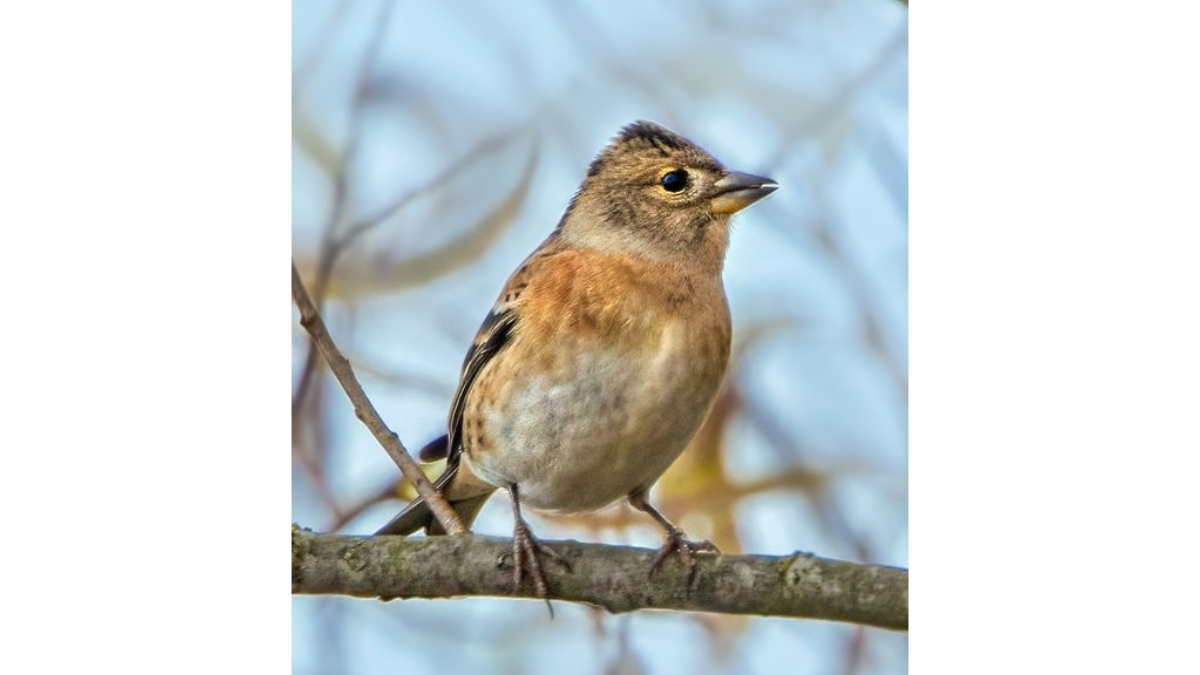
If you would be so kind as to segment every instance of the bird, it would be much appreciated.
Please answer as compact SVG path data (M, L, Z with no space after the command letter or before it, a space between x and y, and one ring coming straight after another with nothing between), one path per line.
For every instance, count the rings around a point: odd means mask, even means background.
M722 278L732 215L778 189L775 180L729 169L696 143L661 125L642 120L624 126L595 157L555 229L509 277L466 354L448 416L447 432L418 452L422 461L448 460L434 486L469 527L490 495L501 489L509 493L513 515L513 592L529 577L539 598L548 598L543 558L554 559L570 572L570 563L532 534L521 507L560 513L584 513L624 500L656 521L665 531L665 541L649 571L651 577L673 555L692 573L696 554L717 552L711 542L691 540L648 501L650 488L687 446L706 418L721 385L730 353L731 320ZM417 498L375 534L379 535L445 534L427 505Z

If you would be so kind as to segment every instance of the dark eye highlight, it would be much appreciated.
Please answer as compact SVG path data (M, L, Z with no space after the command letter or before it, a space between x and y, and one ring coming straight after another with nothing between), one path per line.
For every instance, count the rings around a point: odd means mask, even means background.
M688 180L688 174L686 170L678 169L665 174L660 180L662 187L667 191L673 193L677 193L686 188Z

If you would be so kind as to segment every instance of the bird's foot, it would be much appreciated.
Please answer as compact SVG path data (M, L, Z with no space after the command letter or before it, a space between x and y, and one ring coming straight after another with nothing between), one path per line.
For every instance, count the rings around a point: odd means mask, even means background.
M666 542L659 550L648 574L652 578L669 557L676 556L687 571L689 584L694 579L696 568L696 555L701 553L708 554L716 554L720 552L715 545L708 541L694 541L687 539L682 531L678 529L670 529L668 533Z
M513 589L515 594L521 589L522 576L528 576L533 583L537 597L546 601L552 619L554 614L548 596L546 578L541 558L545 557L555 560L568 572L572 571L570 563L560 554L536 539L523 522L518 521L514 529L513 546L514 563L513 576Z

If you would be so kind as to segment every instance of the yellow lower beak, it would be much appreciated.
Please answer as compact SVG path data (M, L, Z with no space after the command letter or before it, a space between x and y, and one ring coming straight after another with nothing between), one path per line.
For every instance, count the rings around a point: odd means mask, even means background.
M716 214L733 214L761 199L778 189L778 184L772 179L741 172L730 171L713 185L713 196L711 200L712 211Z

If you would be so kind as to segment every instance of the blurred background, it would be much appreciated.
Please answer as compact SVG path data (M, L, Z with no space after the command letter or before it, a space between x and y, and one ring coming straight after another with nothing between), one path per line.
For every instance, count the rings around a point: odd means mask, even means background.
M780 191L736 217L724 276L735 328L735 352L725 386L705 429L655 489L654 502L694 538L709 538L725 552L785 554L800 550L837 558L907 567L907 277L908 51L907 6L896 0L804 0L737 2L395 2L372 0L293 1L293 257L336 338L383 417L412 451L441 433L466 349L509 273L553 229L592 157L622 125L639 118L660 122L697 141L730 167L774 177ZM826 622L655 612L617 616L560 602L553 622L539 602L499 599L376 601L296 596L293 601L293 670L297 673L614 673L906 673L908 635ZM293 520L317 531L372 533L413 496L392 462L356 418L342 390L312 355L304 332L293 324ZM658 547L662 532L650 519L623 506L570 518L529 514L538 535ZM475 531L511 536L508 497L498 493L480 514Z

